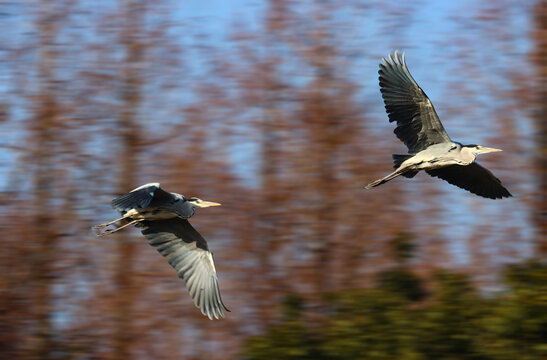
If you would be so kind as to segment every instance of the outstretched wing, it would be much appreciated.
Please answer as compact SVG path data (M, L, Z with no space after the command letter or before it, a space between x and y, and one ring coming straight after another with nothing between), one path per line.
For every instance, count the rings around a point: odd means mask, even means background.
M228 311L221 298L217 277L212 255L208 248L205 240L191 225L187 220L176 218L164 220L145 221L137 225L150 244L157 248L158 252L166 258L171 266L175 269L179 277L185 280L189 292L196 306L210 319L224 317L224 310Z
M429 175L438 177L454 185L469 191L477 195L491 199L495 199L513 196L502 184L500 180L491 172L474 161L469 165L454 165L426 171Z
M112 207L123 215L128 211L132 209L144 209L150 206L152 200L160 201L163 200L169 201L170 200L175 200L172 194L161 189L159 183L148 183L137 188L128 193L114 199L111 202Z
M380 88L390 122L397 122L397 126L393 133L408 147L409 153L416 153L434 144L452 141L446 132L430 100L412 77L406 65L404 54L400 55L396 50L393 57L391 53L386 61L385 57L380 65L379 76Z

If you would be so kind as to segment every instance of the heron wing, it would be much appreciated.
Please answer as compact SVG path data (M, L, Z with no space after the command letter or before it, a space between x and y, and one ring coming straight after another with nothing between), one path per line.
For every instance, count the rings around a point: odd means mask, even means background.
M501 183L501 181L489 170L474 162L469 165L454 165L426 171L429 175L440 178L454 185L469 191L480 196L493 199L513 196Z
M167 201L170 200L175 200L172 194L161 189L159 183L148 183L137 188L128 193L114 199L111 202L113 208L123 214L132 209L144 209L148 207L153 200L160 201L163 199Z
M410 153L417 153L434 144L452 141L446 132L430 100L412 77L407 67L404 56L395 51L394 57L390 54L387 60L383 58L380 65L379 76L380 89L390 121L398 123L393 133L408 147Z
M139 224L143 234L150 244L156 248L160 254L167 258L168 262L176 271L179 277L185 280L189 292L195 304L201 311L205 315L212 319L213 317L217 319L224 316L223 310L229 311L224 304L221 298L217 277L212 255L205 240L191 225L187 220L176 218L164 220L146 221Z

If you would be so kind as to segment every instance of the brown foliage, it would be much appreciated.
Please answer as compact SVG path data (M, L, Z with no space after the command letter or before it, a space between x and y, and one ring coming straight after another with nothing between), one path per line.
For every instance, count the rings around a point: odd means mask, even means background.
M540 249L544 245L544 202L531 199L545 194L541 135L538 159L520 156L529 147L520 143L518 117L507 115L519 111L519 99L534 99L533 90L523 91L530 74L515 66L511 72L477 64L481 53L471 48L464 32L453 34L455 58L450 68L462 76L450 78L446 99L461 97L467 105L432 99L449 130L462 116L482 114L484 98L499 105L484 110L496 119L475 126L467 119L453 137L489 129L487 140L508 151L487 161L501 172L497 175L523 195L512 202L487 203L457 189L443 190L437 181L420 176L413 180L401 179L374 190L363 190L365 183L391 170L389 153L401 151L381 106L376 83L364 82L361 76L378 68L365 68L361 60L385 55L391 48L374 46L372 39L351 39L358 30L344 10L368 21L375 10L382 21L381 41L396 42L412 24L401 20L414 17L415 8L328 1L311 4L289 1L268 1L258 33L237 25L226 45L210 41L202 30L180 20L171 1L158 0L150 2L130 1L92 11L88 2L72 0L31 9L27 4L10 9L26 19L40 37L21 37L25 40L4 52L6 97L0 105L0 128L6 136L0 140L0 149L13 160L0 194L2 245L0 280L0 346L3 357L44 359L51 358L228 358L237 352L241 339L256 334L280 318L278 304L285 293L297 293L306 299L305 318L320 322L325 293L371 286L377 273L398 269L390 243L406 235L416 243L415 257L398 261L426 278L437 268L466 264L466 270L485 283L494 284L498 265L524 256L514 244L526 240L527 215L534 211ZM192 222L208 241L214 255L224 300L231 311L223 321L208 322L195 308L174 272L135 229L98 241L88 227L116 215L108 205L111 198L148 181L158 181L168 190L223 203L222 208L198 211ZM515 43L507 34L496 38L492 31L512 14L501 10L485 17L484 10L476 10L475 24L484 24L478 30L504 47ZM440 65L431 58L408 58L410 69ZM538 10L536 40L539 50L544 42L541 28L544 12ZM540 173L540 187L534 188L512 171L529 179ZM546 67L540 50L534 58L540 74ZM510 80L503 89L489 79ZM454 260L454 253L465 256L467 261Z

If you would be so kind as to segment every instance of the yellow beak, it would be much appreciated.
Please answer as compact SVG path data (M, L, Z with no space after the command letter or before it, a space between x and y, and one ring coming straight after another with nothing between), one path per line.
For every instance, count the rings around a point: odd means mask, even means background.
M503 151L500 149L484 147L481 146L480 148L480 152L481 154L493 152L498 152Z
M203 207L219 206L221 205L220 203L205 201L202 200L202 201L195 203L196 206Z

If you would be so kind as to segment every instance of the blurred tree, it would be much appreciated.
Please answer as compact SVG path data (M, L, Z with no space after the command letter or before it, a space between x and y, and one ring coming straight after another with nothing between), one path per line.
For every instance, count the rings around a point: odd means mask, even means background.
M423 283L423 280L409 270L399 269L395 269L382 272L378 275L378 287L383 290L387 291L394 294L397 294L411 301L420 301L425 297L426 293Z
M318 342L314 339L314 335L307 326L302 316L303 299L298 295L286 295L281 304L281 311L282 315L281 320L278 324L273 325L270 329L267 336L253 338L247 342L247 349L242 358L250 360L255 359L321 359L325 358L318 348Z
M280 272L274 270L280 269L273 254L279 252L282 245L279 239L283 238L285 232L290 231L286 219L283 218L285 211L290 211L287 205L288 192L284 172L285 133L287 126L287 114L285 105L291 84L287 83L282 71L282 67L286 61L283 40L288 30L290 9L289 1L267 1L268 6L265 12L262 54L254 72L259 75L258 83L259 93L257 97L258 102L252 105L258 107L260 114L256 121L256 131L259 135L260 157L260 165L259 176L260 181L259 202L257 206L257 226L254 232L261 234L261 243L258 252L262 272L255 274L259 277L266 276L270 281L258 281L257 303L261 309L259 316L262 324L267 324L272 320L271 301L275 299L275 295L287 290Z
M408 233L402 233L397 235L392 239L390 243L393 259L396 264L404 265L408 265L408 262L414 257L416 250L416 246L413 241L413 236Z
M547 1L543 0L536 0L534 8L534 21L535 28L532 34L535 45L535 49L533 52L533 58L537 68L538 82L538 105L535 112L536 126L537 155L536 162L539 188L535 197L535 204L536 208L534 218L536 224L538 229L537 234L537 248L539 255L543 257L547 256Z
M326 358L335 359L384 359L403 358L413 353L411 342L413 338L414 320L414 314L408 307L408 302L397 294L375 289L370 289L336 294L333 298L333 309L327 327L321 332L325 334L323 346Z
M544 359L547 351L544 336L547 324L545 295L547 265L536 262L512 266L506 272L507 291L495 297L480 297L466 275L443 271L436 274L431 298L418 307L396 294L377 289L350 291L330 294L326 301L329 309L328 320L320 329L312 329L311 324L301 322L299 310L307 305L301 301L288 303L283 306L285 316L264 335L247 339L242 354L242 359L269 359L296 356L307 358L312 354L318 359L444 359L497 360L514 359L537 360ZM321 334L320 338L310 334Z
M120 91L120 110L116 127L119 132L118 136L120 141L120 155L116 158L119 170L117 174L118 178L117 193L122 194L136 187L137 165L138 161L140 133L137 117L138 110L141 104L142 76L141 70L145 48L144 19L147 12L145 1L130 1L124 3L120 20L123 24L120 29L119 40L124 52ZM131 348L136 336L134 325L134 304L136 300L136 291L138 287L133 280L134 276L133 266L136 248L134 243L127 241L131 233L125 232L120 232L115 235L117 242L117 258L115 268L115 274L116 296L114 302L114 309L115 328L112 359L126 359L131 358Z
M482 299L477 296L476 290L466 275L459 274L443 271L436 274L435 278L432 305L421 311L420 318L414 325L417 329L416 347L419 353L424 354L427 359L480 359L480 350L477 346L475 340L483 331L478 324L484 310Z
M440 194L435 182L415 180L412 189L397 183L379 192L365 193L361 186L388 169L389 152L400 150L386 122L374 72L365 64L399 46L426 55L438 50L418 35L420 20L432 10L425 6L346 1L261 1L237 14L253 21L235 21L238 32L228 41L219 29L225 8L216 8L213 35L197 8L174 0L95 2L66 0L53 2L1 2L0 93L0 167L9 170L0 189L0 228L3 233L0 256L0 358L147 358L228 358L239 351L241 340L263 332L264 336L248 340L249 358L369 358L373 359L486 358L517 356L520 348L528 358L541 358L543 346L537 332L543 331L542 287L522 275L514 280L503 295L479 296L485 288L473 286L470 279L495 278L500 263L517 260L514 249L527 250L526 235L536 233L540 246L544 241L544 189L525 183L514 202L491 205L455 193ZM166 188L220 202L225 205L191 221L209 241L215 255L222 293L231 312L223 321L209 322L195 309L173 271L133 228L114 236L111 241L95 241L88 226L113 215L108 204L112 196L126 192L144 181L161 181ZM451 63L459 73L477 77L491 91L473 91L458 75L444 88L466 97L466 110L490 110L501 102L495 130L501 146L512 145L514 157L504 158L524 175L540 170L542 158L528 166L525 148L515 146L523 118L508 119L505 104L525 103L508 99L520 89L512 79L524 79L520 47L509 47L506 38L522 27L513 13L525 5L503 1L452 13L439 45L447 54L428 58L441 64ZM461 269L469 257L476 267L468 266L469 276L438 272L438 267ZM532 230L526 219L532 192L537 200ZM540 274L542 267L518 270L519 274ZM497 72L494 64L504 63L512 72ZM533 35L542 43L543 31L539 25ZM494 48L503 60L490 61L491 52ZM295 294L280 307L276 305L288 294ZM544 10L534 12L542 25ZM538 70L544 68L538 51ZM456 113L465 107L452 105ZM492 33L480 25L490 24Z
M486 314L482 322L485 330L479 336L481 348L486 356L496 359L505 360L513 359L528 360L537 360L547 358L547 341L545 335L547 331L547 266L546 262L533 261L509 266L504 273L504 277L507 290L498 297L489 301L491 308Z
M26 143L29 144L27 158L31 163L33 200L32 221L28 224L32 232L41 235L32 240L37 245L28 260L31 268L31 282L30 291L33 305L31 309L35 321L31 338L31 358L42 359L53 359L58 348L56 330L52 323L54 295L56 253L59 239L57 211L58 207L55 203L56 188L59 184L57 175L59 167L55 160L59 150L59 139L57 135L62 127L60 116L59 94L56 75L58 70L57 55L59 29L66 18L67 12L58 12L58 8L47 1L41 1L37 13L36 27L39 35L39 58L37 64L38 87L35 99L34 113L30 122L30 136Z
M424 287L424 283L422 279L412 272L409 263L413 256L416 249L414 244L412 235L407 233L401 233L393 238L390 243L392 255L394 259L394 268L378 273L377 278L378 288L385 290L403 297L410 301L421 301L426 295L426 291Z

